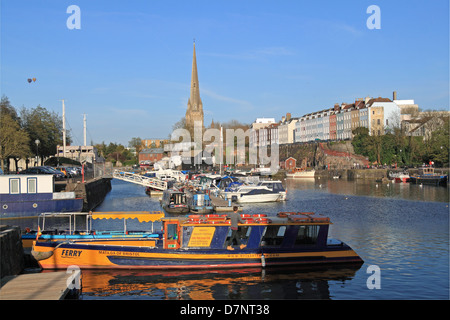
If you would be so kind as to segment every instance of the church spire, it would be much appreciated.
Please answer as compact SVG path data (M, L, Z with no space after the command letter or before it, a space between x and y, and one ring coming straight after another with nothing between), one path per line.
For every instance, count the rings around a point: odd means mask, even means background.
M201 121L202 126L203 128L203 109L202 102L200 97L198 76L197 67L195 45L195 41L194 39L193 48L193 52L192 71L191 80L190 97L188 103L186 114L186 124L188 128L194 128L194 121Z
M192 106L194 110L201 110L201 102L199 90L199 85L197 68L196 57L195 45L195 41L194 39L193 50L192 72L191 81L191 87L190 96L191 106Z

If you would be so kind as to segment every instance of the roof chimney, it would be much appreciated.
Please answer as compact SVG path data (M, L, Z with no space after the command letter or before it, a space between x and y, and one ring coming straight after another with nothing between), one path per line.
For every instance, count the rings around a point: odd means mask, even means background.
M397 100L397 93L395 90L393 93L393 100Z

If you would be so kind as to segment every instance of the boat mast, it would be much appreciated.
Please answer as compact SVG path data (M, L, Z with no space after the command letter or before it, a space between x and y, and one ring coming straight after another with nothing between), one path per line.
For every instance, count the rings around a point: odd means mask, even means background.
M83 114L83 120L84 136L84 146L87 146L87 142L86 139L87 141L86 132L86 114Z
M67 156L66 155L66 134L65 117L65 107L64 100L60 100L62 101L62 115L63 133L63 157Z
M219 154L220 166L220 176L222 176L222 170L223 164L222 166L223 156L223 128L221 125L220 130L220 150Z

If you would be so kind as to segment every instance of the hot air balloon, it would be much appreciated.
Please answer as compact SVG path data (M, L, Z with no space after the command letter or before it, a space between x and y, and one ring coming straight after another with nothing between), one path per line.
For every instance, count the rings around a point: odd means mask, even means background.
M32 79L28 78L28 83L31 83L32 81Z
M36 78L31 79L33 80L34 83L36 80Z

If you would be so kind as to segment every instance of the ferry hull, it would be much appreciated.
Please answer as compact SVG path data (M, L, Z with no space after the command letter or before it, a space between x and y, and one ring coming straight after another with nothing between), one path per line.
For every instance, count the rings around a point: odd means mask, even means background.
M446 185L447 181L447 176L438 176L436 177L411 177L410 180L411 183L416 184L436 185Z
M214 207L210 206L206 206L204 207L190 207L190 211L191 213L202 214L208 214L214 212Z
M163 209L168 213L179 213L177 214L189 213L190 209L187 205L176 205L174 206L162 206Z
M116 246L84 244L63 244L54 250L55 244L38 243L33 250L40 252L53 251L53 256L38 262L43 269L65 269L74 264L81 268L92 269L202 269L248 267L271 267L293 265L327 264L346 263L363 263L362 259L348 246L339 249L329 248L319 251L291 252L263 252L259 250L238 250L230 251L225 249L211 250L188 250L154 249L142 247Z

